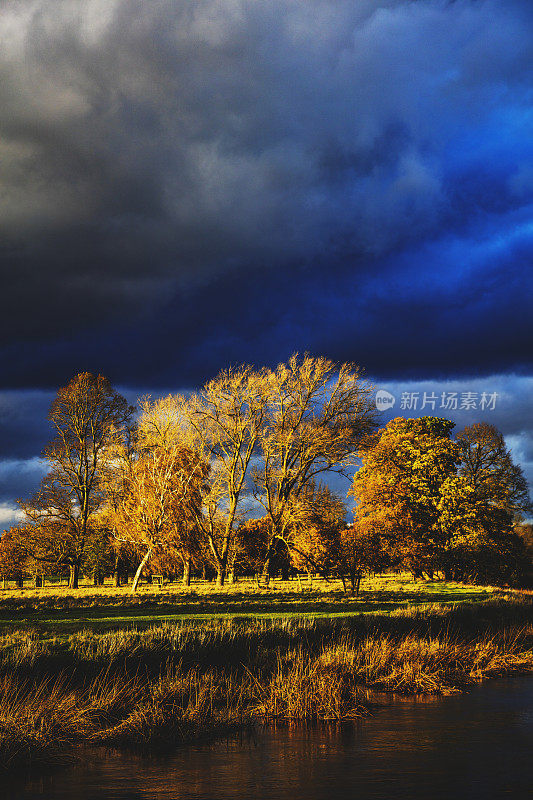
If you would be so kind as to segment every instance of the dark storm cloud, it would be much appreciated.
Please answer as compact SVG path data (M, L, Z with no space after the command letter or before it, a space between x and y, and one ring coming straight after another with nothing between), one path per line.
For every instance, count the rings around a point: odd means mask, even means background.
M155 385L198 382L231 361L275 362L297 348L360 361L377 374L491 371L528 365L531 325L525 281L532 255L531 194L532 187L530 98L532 6L511 0L350 2L161 2L21 0L3 3L0 12L0 263L3 275L0 365L3 386L54 386L82 368L105 372L117 382Z
M17 522L20 517L20 512L15 503L16 498L27 496L35 491L46 470L45 464L38 458L43 446L50 437L51 431L47 421L47 415L53 395L47 392L37 391L0 391L0 531Z
M16 391L4 392L0 391L0 462L5 459L11 460L15 462L30 459L40 453L46 441L51 435L51 429L47 421L47 416L53 397L53 393L40 391Z

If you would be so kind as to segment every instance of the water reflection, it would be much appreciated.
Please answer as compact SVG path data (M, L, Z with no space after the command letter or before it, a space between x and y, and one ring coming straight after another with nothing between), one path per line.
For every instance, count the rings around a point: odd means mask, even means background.
M259 732L254 740L232 741L215 746L182 749L170 757L146 758L115 752L91 751L83 761L60 771L24 783L19 779L6 788L5 800L176 800L240 800L244 798L268 798L272 800L380 800L472 798L488 799L509 797L518 800L533 797L533 678L485 684L467 694L453 696L437 702L405 701L395 702L358 726L329 726L313 728L280 726Z

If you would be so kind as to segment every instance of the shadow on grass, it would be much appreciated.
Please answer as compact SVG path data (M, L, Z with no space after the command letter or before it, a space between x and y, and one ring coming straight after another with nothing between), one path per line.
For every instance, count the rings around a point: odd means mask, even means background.
M340 592L306 591L259 592L254 594L245 592L219 593L209 595L192 592L173 598L121 598L121 603L105 602L87 605L70 596L67 607L61 607L61 597L58 607L35 606L29 597L16 608L0 610L0 631L30 626L65 633L85 628L100 630L109 630L129 624L144 627L160 622L171 622L187 619L231 618L320 616L343 617L371 614L386 615L404 607L431 604L481 603L495 598L495 594L465 587L437 589L433 585L416 591L362 591L357 598Z

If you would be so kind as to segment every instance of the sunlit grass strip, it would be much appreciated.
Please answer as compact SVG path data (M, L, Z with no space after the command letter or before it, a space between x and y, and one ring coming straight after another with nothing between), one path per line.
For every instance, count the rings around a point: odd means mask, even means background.
M273 600L279 595L291 595L295 601L299 598L303 600L309 595L329 598L336 597L340 600L352 600L343 591L342 582L338 580L327 581L315 578L309 582L306 578L288 581L272 580L267 590L259 590L255 580L241 578L234 584L226 584L222 590L207 581L194 580L191 586L185 587L179 582L167 584L161 589L149 584L142 584L137 595L131 596L129 585L118 588L108 585L94 588L91 584L81 585L78 590L73 590L64 585L51 585L39 589L29 586L23 589L0 589L0 608L10 609L39 608L69 608L114 605L133 607L151 602L189 602L196 599L207 604L225 599L230 601L242 594L251 602ZM474 595L487 596L503 592L500 587L472 585L448 581L414 581L407 573L387 574L363 577L361 584L362 594L413 594L430 600L432 595L445 595L460 600L465 595L470 598Z
M22 593L0 591L0 629L6 630L26 626L38 626L42 629L64 634L88 627L96 631L129 626L148 626L158 622L176 623L193 621L197 624L205 621L237 618L282 619L290 617L327 618L332 619L364 614L390 614L398 609L430 603L454 604L489 603L496 599L514 599L522 597L493 587L470 586L448 582L415 582L406 575L382 575L364 580L361 595L357 598L344 594L338 583L314 580L300 592L295 582L276 581L268 591L261 591L250 581L227 587L222 591L215 591L213 586L205 583L195 585L189 589L177 586L165 592L146 587L139 596L133 597L124 589L90 587L80 591L26 590Z

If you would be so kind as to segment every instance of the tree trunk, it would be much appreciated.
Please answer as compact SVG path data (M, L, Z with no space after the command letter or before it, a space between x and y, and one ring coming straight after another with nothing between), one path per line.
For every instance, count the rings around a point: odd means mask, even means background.
M182 582L184 586L190 586L191 580L191 563L190 558L186 558L184 561L183 575Z
M79 583L79 564L71 564L69 567L69 579L68 588L78 589Z
M226 571L227 576L227 580L229 584L233 584L235 581L235 563L237 554L235 548L228 559Z
M22 574L18 574L16 578L16 584L17 588L22 589L24 588L24 579Z
M228 559L229 551L227 541L223 548L221 557L217 558L217 568L216 587L219 588L223 587L225 581L228 565Z
M267 585L269 581L269 572L271 556L271 552L272 548L269 547L263 566L261 577L263 584Z
M151 555L152 550L150 548L145 555L140 563L135 575L132 585L131 592L132 594L136 592L143 568L148 561Z
M35 574L35 588L42 588L43 586L43 580L42 575L37 574L36 576Z
M118 556L115 558L114 573L114 586L116 587L121 587L120 559Z

